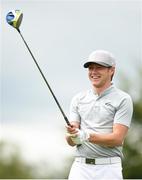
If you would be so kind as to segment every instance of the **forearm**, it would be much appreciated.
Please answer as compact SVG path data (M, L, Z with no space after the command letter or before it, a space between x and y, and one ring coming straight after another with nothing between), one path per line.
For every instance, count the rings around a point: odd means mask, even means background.
M113 129L112 133L105 134L101 134L91 133L89 139L88 138L89 142L100 145L111 147L117 146L121 146L122 145L128 130L128 127L124 125L119 124L115 124L113 125Z
M122 137L117 134L113 133L105 134L101 134L91 133L89 139L88 138L89 142L100 145L111 147L117 146L121 146L123 142Z

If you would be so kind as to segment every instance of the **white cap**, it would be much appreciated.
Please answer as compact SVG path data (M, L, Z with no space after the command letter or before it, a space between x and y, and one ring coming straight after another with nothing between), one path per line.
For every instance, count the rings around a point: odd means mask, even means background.
M84 65L85 68L88 68L89 65L93 63L99 64L106 67L110 67L115 66L115 59L111 53L107 51L103 50L95 50L97 51L93 51L89 56L88 60Z

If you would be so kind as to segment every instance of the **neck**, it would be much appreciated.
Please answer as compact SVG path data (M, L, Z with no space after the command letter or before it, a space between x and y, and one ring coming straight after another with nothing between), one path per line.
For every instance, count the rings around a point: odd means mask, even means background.
M108 88L110 87L112 83L111 82L107 84L102 87L97 87L93 86L93 87L95 91L98 95L102 94L102 92L103 92Z

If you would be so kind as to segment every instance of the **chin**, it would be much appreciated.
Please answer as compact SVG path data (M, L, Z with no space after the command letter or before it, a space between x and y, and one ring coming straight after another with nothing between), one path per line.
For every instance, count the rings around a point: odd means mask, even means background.
M97 88L101 87L100 83L96 83L92 82L92 85Z

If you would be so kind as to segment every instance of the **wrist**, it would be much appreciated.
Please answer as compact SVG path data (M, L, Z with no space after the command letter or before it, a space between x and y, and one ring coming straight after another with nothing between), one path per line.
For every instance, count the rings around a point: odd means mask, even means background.
M88 142L93 143L94 141L94 133L89 133L89 135Z
M90 133L87 131L85 131L85 137L86 135L85 140L85 141L89 142L90 138Z

